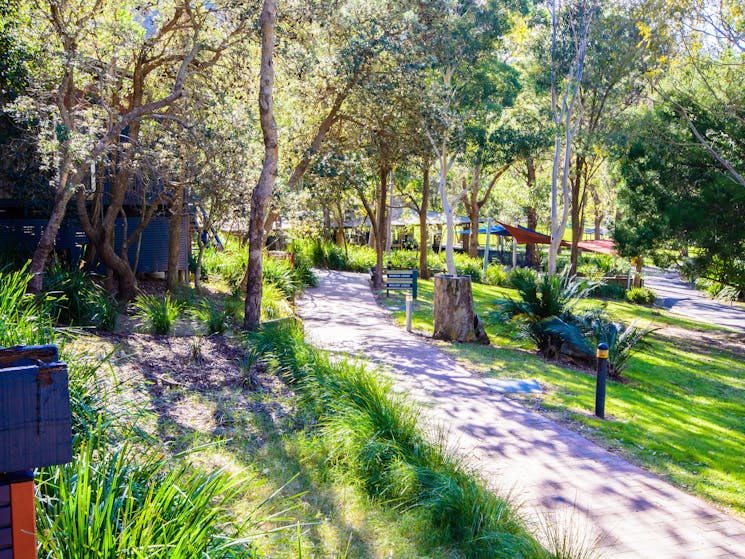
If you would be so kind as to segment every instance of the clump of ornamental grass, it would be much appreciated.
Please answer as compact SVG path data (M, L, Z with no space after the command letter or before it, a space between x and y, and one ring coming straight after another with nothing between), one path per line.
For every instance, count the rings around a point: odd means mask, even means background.
M160 335L167 335L171 333L175 322L179 315L182 309L182 305L167 295L163 297L157 297L154 295L139 295L135 300L133 305L135 310L135 314L147 331L153 334Z
M335 359L304 342L302 330L297 323L267 325L247 338L251 353L297 388L303 408L318 419L319 434L331 450L327 462L331 467L340 468L373 498L402 510L419 509L430 522L429 532L438 544L458 548L468 559L505 558L532 558L547 559L555 557L531 536L510 499L497 495L444 444L444 436L425 437L419 427L419 409L407 399L392 392L390 383L358 363Z

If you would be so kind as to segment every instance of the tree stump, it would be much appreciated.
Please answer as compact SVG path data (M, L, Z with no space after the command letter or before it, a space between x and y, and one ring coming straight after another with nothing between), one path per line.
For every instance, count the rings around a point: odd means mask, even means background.
M491 343L481 321L474 311L471 284L471 278L467 276L461 276L457 277L444 274L437 274L434 280L434 300L433 304L434 324L434 338L448 341L481 343L486 344Z

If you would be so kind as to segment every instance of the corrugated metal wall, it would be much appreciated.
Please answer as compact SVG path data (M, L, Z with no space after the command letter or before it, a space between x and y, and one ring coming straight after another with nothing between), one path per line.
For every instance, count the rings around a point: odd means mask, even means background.
M169 227L167 217L153 217L141 235L140 252L137 273L165 272L167 268ZM34 219L0 219L0 250L20 251L31 255L46 224L46 220ZM56 241L56 250L67 252L70 262L77 262L81 259L87 240L85 233L73 224L68 223L63 225L58 233ZM179 270L187 270L190 246L189 237L189 216L183 216L180 246ZM117 252L121 246L124 230L124 222L120 217L115 223L115 244ZM141 220L137 217L127 218L127 231L130 235L138 226ZM137 250L137 242L128 248L129 263L134 266Z

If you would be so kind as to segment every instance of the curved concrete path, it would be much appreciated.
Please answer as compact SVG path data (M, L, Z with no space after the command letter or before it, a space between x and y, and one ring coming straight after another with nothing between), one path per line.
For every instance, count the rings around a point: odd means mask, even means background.
M695 320L701 321L720 326L741 332L745 332L745 309L709 298L686 282L681 279L677 271L669 271L652 267L644 268L645 285L654 291L658 298L658 302L671 311Z
M409 334L394 324L390 315L376 304L365 275L339 272L320 272L320 287L309 289L297 305L309 338L323 348L359 355L390 368L397 388L407 392L424 405L428 420L445 428L451 445L470 458L470 462L495 488L510 491L523 506L527 518L551 517L563 524L568 517L569 529L600 540L602 556L615 559L638 558L661 559L745 558L745 524L614 455L577 434L511 400L492 392L484 383L420 336Z

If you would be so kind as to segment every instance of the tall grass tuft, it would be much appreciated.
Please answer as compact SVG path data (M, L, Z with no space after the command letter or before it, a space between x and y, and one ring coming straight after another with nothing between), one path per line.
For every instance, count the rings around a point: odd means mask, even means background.
M192 316L200 322L207 334L223 334L227 328L227 323L230 317L227 309L221 309L214 301L205 298L190 310Z
M60 466L41 469L37 477L38 491L37 518L39 555L61 559L78 559L84 557L137 557L179 559L232 557L230 541L224 531L225 509L243 487L236 480L221 472L209 474L191 468L184 462L174 468L169 468L168 460L162 456L149 455L126 444L114 450L103 449L95 437L79 446L75 462Z
M440 544L457 547L468 559L505 558L534 558L547 559L552 556L529 533L510 501L491 492L480 478L466 468L457 457L445 448L442 435L433 442L424 436L418 427L419 410L404 397L393 393L390 384L369 371L361 364L337 360L305 343L301 329L295 324L277 324L266 326L248 337L250 350L297 388L301 403L318 421L321 435L332 449L328 462L350 474L372 498L403 509L416 507L425 511L431 524L430 532Z
M263 280L265 284L269 283L277 287L283 294L285 298L292 300L295 296L299 294L303 287L291 264L285 260L281 260L265 257L263 264Z
M137 316L148 332L158 335L166 335L171 333L174 323L182 309L181 304L174 300L168 295L160 298L153 295L139 295L135 300L133 304Z
M269 282L264 282L262 289L262 297L261 320L271 320L288 317L293 315L293 310L284 293L281 289L274 284Z
M31 279L27 266L14 271L0 271L0 347L7 347L17 345L38 345L51 343L54 338L54 332L53 323L49 313L50 304L47 296L36 297L26 293L27 287Z

